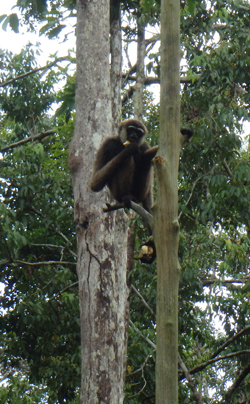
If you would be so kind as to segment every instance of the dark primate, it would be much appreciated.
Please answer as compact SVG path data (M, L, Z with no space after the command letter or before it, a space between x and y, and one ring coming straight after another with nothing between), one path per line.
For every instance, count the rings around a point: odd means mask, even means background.
M147 133L147 129L140 121L133 119L129 119L122 122L119 126L119 131L118 136L107 138L103 143L97 153L90 185L91 189L96 193L103 189L106 184L109 188L112 195L118 202L127 204L129 207L129 201L133 201L137 203L141 203L146 210L150 212L153 201L152 193L153 177L153 170L151 162L158 150L158 146L151 148L144 138Z
M133 201L137 203L142 203L143 207L150 213L153 202L152 188L153 186L153 170L151 162L158 150L158 146L151 148L144 138L147 133L146 127L139 121L135 119L129 119L122 122L119 126L119 132L117 136L107 138L99 148L94 165L90 186L94 192L100 192L106 184L117 202L122 203L129 207L129 202ZM151 238L141 246L141 250L139 258L141 262L151 264L156 257L156 251L153 239ZM181 131L182 137L181 141L182 145L190 140L193 134L192 130L183 128Z

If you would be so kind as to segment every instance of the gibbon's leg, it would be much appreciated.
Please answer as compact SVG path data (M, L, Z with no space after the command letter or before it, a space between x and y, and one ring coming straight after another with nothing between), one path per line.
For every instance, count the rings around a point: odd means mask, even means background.
M144 154L145 157L150 159L151 161L154 158L159 148L159 146L155 146L145 151Z
M134 143L131 143L117 155L111 160L103 166L99 166L99 161L102 161L102 149L100 149L97 155L96 161L92 175L90 185L92 191L97 192L101 191L104 187L109 181L119 167L124 161L124 160L130 156L132 156L137 153L138 149L138 145Z

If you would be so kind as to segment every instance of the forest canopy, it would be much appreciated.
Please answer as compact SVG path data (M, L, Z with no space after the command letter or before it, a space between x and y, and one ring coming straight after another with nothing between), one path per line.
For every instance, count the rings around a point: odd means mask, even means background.
M247 2L203 1L181 1L181 67L180 72L181 126L194 130L194 135L181 154L178 179L180 236L179 259L181 267L179 298L179 400L183 403L193 403L194 388L190 380L190 375L205 403L248 403L250 398L250 274L249 270L250 218L250 160L249 135L244 126L249 121L250 105L250 6ZM75 50L70 50L63 59L53 55L43 66L37 63L38 47L29 44L17 54L1 48L0 61L0 254L1 282L4 288L1 295L0 340L0 403L79 403L80 373L80 338L78 280L76 270L76 246L73 196L67 160L69 143L73 135L75 118ZM128 276L131 287L125 404L154 403L155 380L156 296L156 261L152 265L142 264L138 258L140 245L145 241L144 224L139 216L130 221L135 230L134 264ZM159 105L150 86L160 83L161 56L159 42L160 1L127 0L121 2L123 43L122 91L122 118L134 116L138 68L131 61L130 49L137 40L139 27L146 31L143 86L143 119L147 127L150 144L157 145L159 133ZM67 28L76 15L75 0L25 1L18 0L12 14L0 16L2 29L13 29L18 34L19 28L38 31L52 40L63 39L67 50Z

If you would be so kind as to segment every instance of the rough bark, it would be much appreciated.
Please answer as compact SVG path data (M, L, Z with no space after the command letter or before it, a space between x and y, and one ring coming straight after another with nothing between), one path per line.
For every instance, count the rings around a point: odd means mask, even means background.
M144 26L140 26L139 22L138 25L137 48L137 53L136 76L136 87L135 85L136 90L134 93L134 116L135 118L140 120L141 122L143 119L144 108L143 99L143 93L145 77L144 70L145 48L145 31Z
M122 48L121 25L121 12L120 1L111 0L111 13L110 18L111 22L110 29L110 36L111 58L111 81L112 103L112 113L114 125L114 130L117 130L121 116L121 90L122 68Z
M123 392L126 355L126 339L128 316L128 289L126 283L127 253L127 218L123 210L104 214L103 209L106 202L110 201L107 190L96 194L90 191L89 184L90 176L96 151L105 137L112 133L112 118L109 59L110 8L109 0L77 0L77 60L76 113L75 133L70 146L69 155L69 167L71 171L75 205L75 218L78 248L78 257L77 268L79 280L80 312L82 360L81 404L96 403L122 404L124 396Z
M178 404L178 293L179 275L178 252L178 193L177 186L178 166L181 141L180 131L179 70L179 23L180 19L179 10L179 3L171 0L162 0L161 9L161 94L159 155L163 158L156 160L155 168L158 188L156 204L154 210L154 237L157 253L157 343L156 366L156 404Z

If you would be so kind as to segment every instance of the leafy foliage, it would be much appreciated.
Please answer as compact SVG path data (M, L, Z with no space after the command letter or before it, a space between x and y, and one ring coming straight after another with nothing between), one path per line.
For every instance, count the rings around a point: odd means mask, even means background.
M4 140L15 142L26 135L30 128L29 122L33 122L33 132L44 131L49 127L56 125L58 130L52 136L44 138L41 142L32 142L6 151L1 161L1 178L0 185L2 202L0 206L0 214L3 219L0 226L0 254L1 280L4 286L4 293L1 299L2 310L1 325L1 363L10 375L8 382L12 392L2 392L7 402L13 402L15 394L32 396L32 402L38 402L44 393L50 403L72 401L78 389L80 376L79 363L80 358L79 353L80 339L79 330L75 243L73 224L72 194L67 165L67 147L73 128L72 118L65 125L62 118L55 119L49 115L49 107L55 100L53 86L58 80L58 75L50 72L43 83L36 74L31 75L32 79L22 79L10 85L8 92L3 92L0 96L2 103L2 124L7 134L12 134ZM35 61L33 53L29 50L13 57L10 66L16 66L17 75L22 73L22 68L31 67ZM13 369L21 369L24 365L26 377L24 382ZM34 385L42 386L38 391ZM12 91L13 87L18 90Z
M250 156L248 139L242 134L242 124L249 116L249 17L249 5L230 1L194 2L181 1L181 22L182 44L185 60L181 65L181 106L182 126L194 128L195 135L181 154L179 176L179 219L181 228L179 256L181 271L179 302L179 343L181 356L203 398L204 403L249 402L249 332L250 328L249 289ZM67 166L67 148L74 124L74 98L75 78L64 69L53 68L45 73L37 72L4 85L0 94L1 112L0 118L2 157L0 161L1 172L0 187L1 196L0 251L1 281L3 285L0 347L1 373L6 376L5 384L0 387L1 402L20 402L77 403L80 380L79 329L78 298L72 194ZM156 264L143 265L136 259L128 278L132 286L130 301L130 319L125 403L154 403L155 375L154 371L156 330L155 308L156 304ZM43 25L42 31L51 37L61 32L65 23L65 11L70 17L75 15L75 2L71 0L43 2L18 1L17 5L23 10L21 23L29 23L29 28L34 28L39 20ZM159 1L129 1L122 2L124 40L128 42L136 38L138 24L155 27L159 21ZM36 67L35 54L31 46L16 55L4 53L1 60L1 81L5 82L31 71ZM156 33L146 44L148 83L159 83L160 62L159 37ZM159 107L148 92L144 94L145 116L151 144L156 144L159 127ZM124 98L123 115L128 118L134 111L127 92L132 93L130 84L136 77L136 67L130 65L124 76ZM194 403L193 391L180 368L180 403ZM145 239L145 230L139 218L136 223L135 259L140 245ZM29 137L53 129L52 133L44 138L13 147L7 147ZM3 16L2 21L16 31L18 27L15 17ZM238 382L243 371L247 374L233 391L228 388ZM57 91L56 85L64 77L64 87Z

